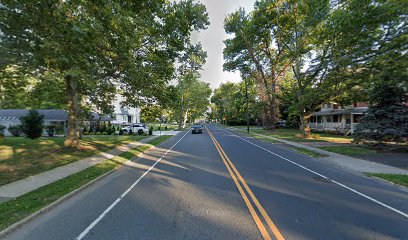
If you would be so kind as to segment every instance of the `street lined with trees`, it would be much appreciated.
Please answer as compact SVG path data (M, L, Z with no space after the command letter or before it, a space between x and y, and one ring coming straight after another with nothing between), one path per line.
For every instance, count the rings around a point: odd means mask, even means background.
M255 82L257 91L256 97L263 106L261 120L264 127L272 130L278 120L284 118L298 123L305 137L310 137L309 117L324 103L333 102L343 105L364 101L374 106L378 103L369 97L372 88L382 82L386 83L394 89L406 93L408 88L407 73L408 66L407 51L407 4L403 1L376 1L370 0L330 1L326 0L312 1L286 0L288 1L262 0L255 3L254 10L248 13L242 8L228 15L225 20L225 31L233 36L225 41L224 58L224 69L230 71L240 71L243 76L247 76ZM388 87L376 88L377 90L394 92ZM404 131L399 139L406 139L408 132ZM224 108L219 107L217 115L223 114ZM215 93L225 90L225 86L221 86ZM234 96L235 92L231 89L229 97ZM401 99L399 104L407 100ZM222 105L215 100L216 105ZM405 111L397 113L404 115Z

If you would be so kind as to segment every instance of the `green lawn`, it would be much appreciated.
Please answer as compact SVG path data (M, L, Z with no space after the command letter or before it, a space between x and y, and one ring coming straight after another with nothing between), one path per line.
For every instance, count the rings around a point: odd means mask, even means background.
M116 146L139 140L145 138L145 136L115 136L86 136L81 140L82 146L80 149L74 149L63 147L64 138L41 138L33 140L22 137L7 137L0 141L0 185L2 185L58 167L101 152L107 151L116 147Z
M384 179L385 180L398 184L403 186L408 187L408 175L396 174L378 174L370 173L366 175L373 176Z
M326 150L332 152L338 153L344 155L351 156L355 156L361 154L373 154L377 153L373 150L368 149L363 147L357 146L327 146L323 147L320 147L321 149Z
M305 148L297 147L290 147L290 149L295 150L297 152L313 157L327 157L327 155L316 152Z
M161 136L152 140L148 144L140 146L113 158L65 178L31 192L12 200L6 202L0 203L0 231L4 229L8 226L24 218L50 204L65 195L71 192L98 177L120 166L125 162L139 155L143 152L151 147L151 145L157 145L171 137L172 136Z

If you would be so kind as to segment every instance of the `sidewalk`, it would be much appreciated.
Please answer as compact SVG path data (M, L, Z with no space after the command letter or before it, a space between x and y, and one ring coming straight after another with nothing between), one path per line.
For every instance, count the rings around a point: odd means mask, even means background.
M177 134L181 131L172 130L168 130L170 131L153 131L153 135L155 136L166 135L172 135L172 136Z
M292 146L303 148L322 154L326 155L329 157L314 158L317 160L322 162L322 163L334 165L341 168L352 171L362 173L374 173L397 174L401 174L408 175L408 170L406 170L386 165L368 161L347 156L335 153L303 144L272 137L266 135L255 133L250 134L267 138ZM245 130L229 127L225 127L231 130L240 131L245 132Z
M15 198L25 194L41 187L47 185L56 181L64 178L81 171L85 169L93 166L99 163L112 158L122 153L148 142L153 139L159 136L152 136L139 141L120 146L107 152L103 152L96 155L79 160L70 164L55 168L51 170L35 175L1 186L0 187L0 202L6 200L10 198Z

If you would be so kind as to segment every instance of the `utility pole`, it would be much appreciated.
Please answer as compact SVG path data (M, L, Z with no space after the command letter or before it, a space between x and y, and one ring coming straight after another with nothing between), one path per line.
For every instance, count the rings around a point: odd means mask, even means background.
M247 75L245 75L245 84L246 94L245 92L246 100L246 113L247 129L247 133L249 133L249 108L248 104L249 106L248 101L248 90Z

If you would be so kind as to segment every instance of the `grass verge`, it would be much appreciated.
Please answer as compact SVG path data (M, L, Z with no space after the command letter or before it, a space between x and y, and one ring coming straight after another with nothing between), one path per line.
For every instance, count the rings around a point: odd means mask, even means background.
M77 149L68 148L63 145L65 138L57 138L59 137L47 138L44 137L33 140L22 137L7 137L0 141L0 185L2 185L28 177L61 166L74 162L83 158L95 155L99 153L108 151L118 146L146 138L145 136L121 136L107 135L105 136L84 136L81 140L81 148Z
M325 150L332 152L338 153L344 155L350 156L354 156L362 154L373 154L377 153L373 150L357 146L325 146L319 148Z
M328 157L328 155L322 154L305 148L297 147L291 147L289 148L297 152L313 157Z
M121 166L125 162L141 154L152 146L155 146L170 138L172 136L161 136L152 140L146 144L130 150L119 155L109 160L107 160L101 163L65 178L40 188L17 198L6 202L0 203L0 231L16 222L21 220L57 200L67 194L77 189L100 176L112 170Z
M408 175L396 174L385 174L373 173L369 173L366 175L376 177L389 181L403 186L408 187Z

